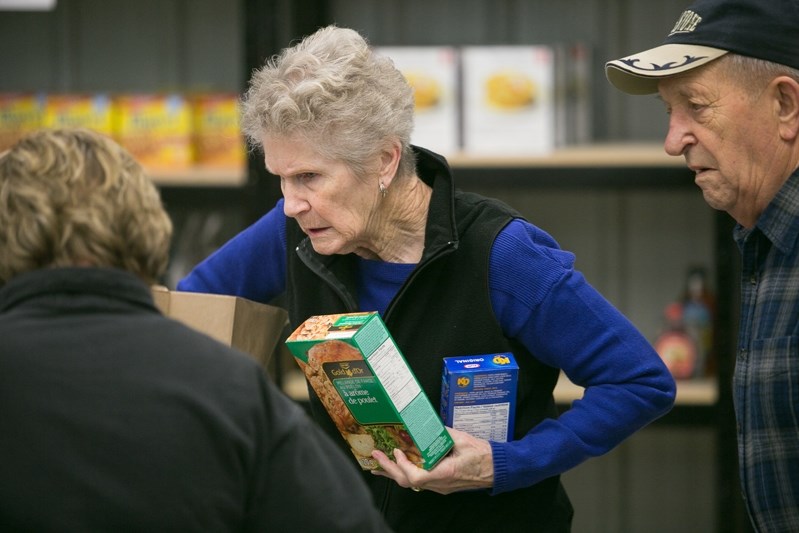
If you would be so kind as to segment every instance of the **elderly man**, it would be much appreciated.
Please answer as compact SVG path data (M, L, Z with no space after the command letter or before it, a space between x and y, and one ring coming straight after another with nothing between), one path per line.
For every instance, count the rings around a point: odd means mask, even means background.
M737 421L740 476L750 518L757 531L799 531L799 290L799 71L799 3L795 0L698 0L683 12L662 46L606 63L607 78L615 87L630 94L660 93L670 119L664 148L670 155L683 155L710 207L728 212L738 222L734 235L742 254L741 319L734 383L734 398Z

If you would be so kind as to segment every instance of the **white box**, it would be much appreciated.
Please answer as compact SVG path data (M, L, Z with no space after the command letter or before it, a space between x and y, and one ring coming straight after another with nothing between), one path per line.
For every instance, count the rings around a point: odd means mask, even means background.
M455 47L442 46L438 47L406 46L408 47L378 47L374 50L379 54L389 57L414 89L415 99L415 126L411 139L411 143L425 148L447 156L460 151L459 130L458 51Z
M550 46L531 45L527 46L482 46L464 47L461 52L463 91L464 151L470 154L491 155L539 155L551 152L556 144L555 50Z

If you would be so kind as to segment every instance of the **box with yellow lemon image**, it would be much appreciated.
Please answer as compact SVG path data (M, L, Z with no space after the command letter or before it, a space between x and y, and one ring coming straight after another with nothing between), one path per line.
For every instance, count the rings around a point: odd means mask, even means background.
M440 410L441 418L447 426L466 432L476 437L497 442L506 442L513 439L515 407L518 376L518 366L512 354L508 352L501 353L452 357L444 358Z
M504 46L466 46L461 51L463 86L463 147L465 152L473 154L500 154L535 155L549 153L556 145L556 109L558 105L556 90L556 71L558 65L553 47L538 45Z
M415 115L415 124L411 139L412 143L429 149L446 156L460 150L459 135L458 68L458 49L450 46L399 46L397 47L379 47L374 51L390 58L398 70L400 70L414 91Z

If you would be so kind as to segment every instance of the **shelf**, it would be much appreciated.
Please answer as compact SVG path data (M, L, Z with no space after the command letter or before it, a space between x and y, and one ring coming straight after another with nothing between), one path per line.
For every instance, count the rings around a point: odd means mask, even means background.
M457 176L459 183L473 183L488 170L495 171L490 180L495 184L528 184L545 185L550 182L560 185L590 186L595 185L649 185L654 184L664 186L692 184L692 174L685 166L683 158L666 155L661 144L649 143L614 143L575 146L558 149L550 153L537 156L453 154L447 157ZM171 187L239 187L247 182L246 168L191 167L183 169L148 169L156 185ZM550 173L547 177L531 176L530 170L548 169ZM639 176L644 169L646 176Z
M188 167L190 168L178 169L152 168L146 170L157 186L173 187L236 187L243 186L247 180L246 170L243 166L239 168L223 167Z
M650 143L614 143L610 144L597 144L573 146L557 149L550 153L536 156L484 156L459 153L446 157L453 168L523 168L546 167L590 168L601 167L607 168L646 167L668 167L685 168L685 163L683 157L666 155L662 144Z
M684 406L715 406L718 398L718 387L715 379L708 378L706 379L677 382L677 395L674 404ZM584 389L570 382L562 373L554 391L555 402L560 405L568 405L582 397ZM288 371L284 377L284 391L295 400L307 401L308 395L304 377L300 371Z
M717 381L712 378L704 378L706 379L688 380L677 380L677 393L674 405L689 406L706 406L711 407L716 405L718 398L718 390ZM557 404L568 404L582 397L584 388L571 383L562 373L555 388L554 395Z

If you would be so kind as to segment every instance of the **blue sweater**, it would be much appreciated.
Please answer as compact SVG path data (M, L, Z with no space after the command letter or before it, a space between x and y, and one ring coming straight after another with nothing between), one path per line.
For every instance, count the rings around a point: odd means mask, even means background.
M673 405L675 390L674 380L652 347L630 322L592 287L574 267L574 254L561 250L551 236L528 222L518 219L511 222L498 236L492 248L489 270L489 283L493 311L506 336L520 342L543 363L562 370L572 382L585 388L584 396L557 419L543 421L520 440L507 443L492 442L495 470L494 493L525 487L566 471L589 458L606 453L634 432L668 411ZM256 301L267 302L284 291L286 256L285 220L282 198L273 209L206 259L178 284L178 290L238 295ZM361 309L383 312L415 265L360 260L359 303Z

